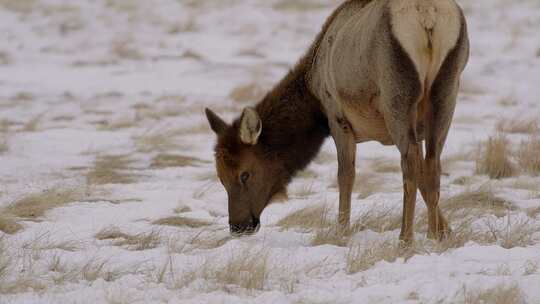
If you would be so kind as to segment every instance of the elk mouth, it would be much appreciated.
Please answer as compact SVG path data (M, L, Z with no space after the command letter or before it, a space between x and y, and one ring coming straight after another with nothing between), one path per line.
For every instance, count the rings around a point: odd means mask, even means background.
M260 225L260 221L257 217L252 216L250 220L244 223L240 224L230 224L230 232L233 236L237 236L252 235L259 231Z

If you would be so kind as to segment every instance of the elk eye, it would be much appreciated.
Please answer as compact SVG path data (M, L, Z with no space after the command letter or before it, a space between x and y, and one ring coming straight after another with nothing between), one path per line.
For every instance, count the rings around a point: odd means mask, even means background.
M243 172L240 176L240 181L245 185L250 176L251 175L247 172Z

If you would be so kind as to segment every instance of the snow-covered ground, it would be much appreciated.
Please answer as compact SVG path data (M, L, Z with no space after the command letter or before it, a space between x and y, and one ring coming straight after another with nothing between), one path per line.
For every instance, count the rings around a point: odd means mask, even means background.
M306 49L338 1L324 0L155 0L104 0L84 1L50 0L0 0L0 303L540 303L540 178L521 172L507 179L495 180L475 173L479 144L497 132L497 123L505 119L515 123L534 121L540 113L540 2L536 0L459 0L467 15L472 46L470 61L463 78L456 115L445 150L441 199L455 198L443 205L457 234L441 245L426 240L425 205L418 196L416 244L410 251L397 246L402 192L397 149L370 143L358 145L358 180L353 197L353 220L360 224L352 235L337 239L331 231L337 209L336 164L332 140L327 141L318 159L290 185L288 201L269 206L262 215L262 229L254 236L231 239L228 235L226 193L215 177L212 149L215 139L202 112L207 105L229 120L257 99L285 74ZM514 152L538 130L532 127L507 133L508 145ZM297 211L312 206L301 215L283 219ZM518 167L515 154L510 161Z

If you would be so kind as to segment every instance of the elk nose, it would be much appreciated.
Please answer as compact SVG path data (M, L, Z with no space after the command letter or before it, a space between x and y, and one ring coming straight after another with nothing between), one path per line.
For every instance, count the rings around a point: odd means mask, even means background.
M230 231L232 235L238 236L247 235L251 235L255 233L259 230L260 226L260 221L257 217L252 216L248 221L240 224L230 224Z

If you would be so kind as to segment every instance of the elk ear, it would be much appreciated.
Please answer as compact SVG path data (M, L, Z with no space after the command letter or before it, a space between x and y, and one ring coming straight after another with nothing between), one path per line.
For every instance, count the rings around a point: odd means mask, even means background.
M207 108L206 107L205 112L211 128L217 135L223 134L228 127L227 123L226 123L216 114L211 110Z
M244 144L251 145L256 145L262 130L262 122L258 114L255 109L248 107L243 110L240 124L239 135L241 140Z

